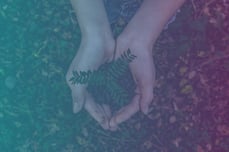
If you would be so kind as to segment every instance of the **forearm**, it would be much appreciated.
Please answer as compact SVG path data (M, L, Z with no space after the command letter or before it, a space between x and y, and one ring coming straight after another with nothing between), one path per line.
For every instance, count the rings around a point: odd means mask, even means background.
M152 45L156 40L159 35L163 29L165 25L171 17L176 11L185 1L186 0L144 0L143 4L141 6L135 15L124 30L123 35L128 35L131 40L138 42L142 45ZM149 46L147 47L151 47L153 46Z
M76 13L77 18L80 28L82 36L82 39L86 39L87 41L91 41L96 43L98 41L102 41L105 39L111 40L112 38L112 34L108 20L104 6L103 1L101 0L71 0L72 5Z

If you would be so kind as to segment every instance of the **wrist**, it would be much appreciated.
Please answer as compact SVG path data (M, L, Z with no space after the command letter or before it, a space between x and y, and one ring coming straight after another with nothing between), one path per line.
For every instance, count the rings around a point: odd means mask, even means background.
M152 51L153 47L153 45L155 41L149 40L151 39L142 38L138 36L133 34L133 32L129 33L124 33L124 32L118 37L117 42L120 45L117 45L122 47L117 49L120 50L125 50L129 49L132 50L136 50L136 51L138 50L142 52L147 52L147 53Z
M101 32L102 33L90 32L92 33L82 34L82 35L80 47L89 48L87 49L78 49L81 50L84 52L99 52L101 51L105 53L112 53L114 50L115 45L115 41L111 35L105 34Z

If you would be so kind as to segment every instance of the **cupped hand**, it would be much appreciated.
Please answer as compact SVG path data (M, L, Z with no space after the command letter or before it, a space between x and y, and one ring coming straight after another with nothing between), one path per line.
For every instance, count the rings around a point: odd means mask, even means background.
M139 111L144 112L142 113L147 114L148 112L149 107L153 99L153 88L155 80L155 70L152 53L152 48L133 43L130 41L120 40L117 41L117 46L115 58L119 57L125 51L129 49L130 49L132 54L136 56L137 56L129 65L131 72L137 86L135 92L136 93L132 100L129 104L122 108L113 116L112 117L109 123L110 127L111 128L115 127L115 128L121 123L125 121Z
M88 42L86 42L82 41L82 42L76 56L74 58L69 68L67 73L66 78L67 83L71 90L72 97L73 103L73 111L74 113L78 113L82 108L85 108L94 119L105 129L109 129L109 125L108 123L111 116L111 112L110 109L108 105L100 105L96 103L92 97L88 92L86 89L87 85L83 84L73 84L69 81L72 76L72 72L76 70L77 71L82 71L95 70L105 61L112 57L113 54L111 52L107 51L109 49L102 44L98 44L94 43L88 44ZM112 44L110 47L111 48Z

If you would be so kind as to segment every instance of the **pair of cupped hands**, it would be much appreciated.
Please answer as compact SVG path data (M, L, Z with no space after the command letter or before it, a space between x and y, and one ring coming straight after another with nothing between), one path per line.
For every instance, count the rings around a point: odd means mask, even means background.
M73 112L77 113L83 108L100 124L103 129L114 131L118 129L119 124L127 120L132 116L139 111L145 114L147 114L149 110L149 107L153 99L153 87L155 79L155 69L152 54L152 47L143 46L139 43L134 43L134 41L131 41L124 38L117 38L117 41L113 40L108 42L100 40L95 39L91 41L89 41L82 39L79 49L71 64L67 73L66 78L67 83L71 90L72 97L73 103ZM110 61L114 58L116 59L122 55L127 49L130 49L132 54L136 56L136 57L133 61L129 63L129 67L135 82L137 86L135 91L135 95L129 103L118 111L112 113L110 106L105 104L101 105L95 102L93 98L86 89L86 85L82 84L73 84L69 81L72 76L72 71L76 70L79 71L95 70L102 64L106 61Z

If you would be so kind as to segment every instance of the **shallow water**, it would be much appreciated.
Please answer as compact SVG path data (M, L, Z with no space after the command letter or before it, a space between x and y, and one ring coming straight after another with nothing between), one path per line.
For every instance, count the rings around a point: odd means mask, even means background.
M205 1L193 1L194 3L201 2L200 6L196 5L196 15L193 9L193 4L187 4L177 16L176 22L171 23L169 29L163 31L159 40L155 45L154 55L157 71L157 78L154 101L152 105L150 114L146 116L139 113L126 122L120 125L120 130L116 132L105 131L83 110L77 114L72 113L72 102L70 90L65 81L65 75L80 43L81 35L76 18L69 2L65 0L32 0L28 1L20 0L0 0L0 7L0 137L0 152L124 152L128 151L135 152L143 151L158 152L173 151L178 152L203 150L224 152L228 151L228 127L227 123L228 109L228 85L227 80L228 72L228 55L225 30L217 25L208 21L209 18L214 19L214 10L219 18L224 7L218 7L222 1L213 1L209 4L210 16L200 16L200 8ZM117 36L139 6L128 0L115 0L105 6L109 11L109 18L113 29L113 33ZM114 24L120 16L126 23L121 25ZM139 4L142 0L136 0Z
M76 115L72 114L72 107L70 91L65 82L65 74L72 59L80 43L80 32L69 2L62 0L58 1L52 0L48 1L42 0L37 0L25 2L21 0L16 1L4 0L0 2L1 6L0 11L1 16L0 29L1 36L0 43L1 43L0 50L0 112L0 150L6 152L49 151L101 151L101 148L95 147L98 143L90 141L96 139L96 137L87 137L86 132L93 132L98 131L107 134L108 138L111 133L105 133L88 114L83 111ZM113 23L116 17L111 17ZM111 10L116 9L109 6ZM93 124L94 127L87 127ZM106 139L100 139L101 142ZM107 148L110 146L106 146L102 148ZM127 132L125 136L129 136Z

